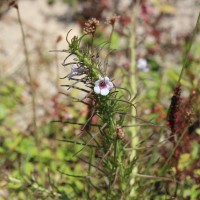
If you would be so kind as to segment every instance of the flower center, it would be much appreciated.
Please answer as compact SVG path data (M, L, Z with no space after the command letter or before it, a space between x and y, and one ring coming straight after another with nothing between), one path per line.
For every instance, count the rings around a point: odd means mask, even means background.
M99 88L103 88L102 89L107 87L106 83L104 82L106 81L101 81L99 85L101 87Z

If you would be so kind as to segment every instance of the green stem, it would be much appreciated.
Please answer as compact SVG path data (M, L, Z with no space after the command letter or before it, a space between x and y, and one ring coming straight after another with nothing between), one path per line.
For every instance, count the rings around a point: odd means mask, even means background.
M90 77L95 77L93 78L98 79L98 74L94 69L96 68L92 66L92 64L88 58L86 58L82 53L81 54L79 50L76 50L71 53L75 54L79 59L79 60L83 62L85 66L89 67L88 68L91 72L92 73Z
M130 47L129 45L130 51L130 75L129 79L130 83L130 89L133 95L135 95L137 91L136 84L135 68L136 64L135 51L135 34L134 30L135 22L135 10L133 7L132 16L132 20L130 30ZM132 137L135 137L136 133L136 128L134 127L131 128ZM136 116L136 111L134 107L132 107L130 115L131 114L132 116ZM132 118L131 120L131 124L136 124L136 122L135 118ZM132 145L135 145L135 143L134 141ZM132 102L133 104L135 103L133 102Z
M117 152L118 148L117 150L118 142L117 136L114 140L114 155L113 162L112 171L114 172L116 168L117 162Z
M110 34L108 46L108 54L106 63L105 68L105 74L107 74L107 69L108 65L109 55L111 48L112 37L114 30L114 25L112 25L112 29Z
M59 68L58 59L58 55L56 51L55 56L56 70L56 83L57 91L59 91L59 76L60 78L59 73ZM55 49L57 49L57 44L56 42Z
M136 65L135 47L135 18L136 6L134 6L132 10L132 15L131 19L132 19L131 23L130 32L130 43L129 41L130 47L129 45L130 51L130 75L129 80L131 88L130 88L133 95L135 95L137 91L136 82L135 69ZM132 139L131 144L132 148L135 148L137 145L139 140L137 136L137 131L136 126L132 126L134 127L130 127L129 130L131 133L131 137ZM135 192L133 185L135 181L135 175L133 174L137 173L138 169L136 165L134 165L131 176L130 185L131 183L132 189L130 195L130 196L134 196ZM131 162L132 161L136 155L136 150L132 150L130 157ZM131 107L131 113L130 113L132 116L136 116L136 111L134 107ZM136 124L136 122L135 118L132 118L130 122L130 124ZM132 102L133 104L135 103L133 102Z
M19 7L18 6L16 7L18 19L19 22L22 35L23 45L24 47L25 61L28 74L29 81L31 93L32 108L33 122L33 126L36 140L37 142L37 128L36 115L36 111L35 107L36 107L35 99L34 88L31 72L29 58L27 47L25 34L24 31L21 18L19 10Z
M93 163L92 162L94 156L94 152L92 148L90 151L90 157L88 167L88 176L90 177L92 165L89 163ZM90 200L88 199L90 199L90 179L88 179L87 182L87 186L86 199Z
M40 186L35 182L31 184L30 183L30 187L35 190L39 192L45 193L47 194L51 194L55 197L62 197L62 194L55 192L51 191ZM13 183L23 185L23 183L21 182L22 181L14 177L10 176L8 176L8 180ZM26 185L25 183L24 185Z
M181 141L186 133L188 129L188 128L187 126L181 135L177 143L176 144L176 145L171 152L168 158L163 167L163 171L165 171L168 163L171 159L175 152Z
M110 51L111 50L110 46L111 47L112 36L114 31L114 25L112 25L112 28L109 39L108 50Z
M179 74L178 84L179 84L182 78L183 74L183 73L185 69L188 65L190 61L188 58L188 56L190 52L194 39L196 35L200 28L200 13L199 13L197 21L193 32L190 40L185 53L184 57L183 64L180 75Z

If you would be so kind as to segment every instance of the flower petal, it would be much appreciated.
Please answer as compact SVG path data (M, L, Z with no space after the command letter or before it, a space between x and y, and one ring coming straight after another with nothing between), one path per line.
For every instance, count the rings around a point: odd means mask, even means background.
M108 90L111 90L113 87L113 83L109 81L109 83L107 85Z
M110 80L107 76L104 78L104 79L107 84Z
M110 91L106 88L102 89L101 89L100 93L102 94L100 95L106 96L109 92Z
M94 92L98 94L100 94L101 91L99 86L95 86L94 88Z
M95 86L99 86L100 82L100 80L98 80L95 82Z
M137 67L139 70L146 71L147 68L148 70L148 65L147 60L143 58L139 58L137 62Z
M68 79L70 79L75 76L79 74L75 72L71 72L67 75Z
M99 80L101 81L105 79L100 75L99 74Z
M71 68L73 69L71 70L74 70L78 68L77 64L73 64Z
M85 69L80 67L75 69L72 71L80 75L84 73L85 71Z

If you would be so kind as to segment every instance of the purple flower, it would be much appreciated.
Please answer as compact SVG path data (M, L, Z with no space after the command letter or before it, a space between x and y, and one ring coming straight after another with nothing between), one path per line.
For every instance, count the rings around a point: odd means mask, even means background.
M139 58L137 61L137 68L142 71L149 71L148 65L146 59L142 58Z
M99 75L99 81L98 79L95 83L94 92L98 94L100 94L104 96L108 95L110 90L113 88L113 84L107 76L104 77L104 78Z
M77 64L73 64L71 68L71 71L67 76L70 80L72 77L81 75L86 71L83 67L79 67Z

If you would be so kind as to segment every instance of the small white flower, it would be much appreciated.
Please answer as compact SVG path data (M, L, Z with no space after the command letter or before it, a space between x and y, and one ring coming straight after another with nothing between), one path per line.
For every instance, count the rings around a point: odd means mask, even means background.
M100 94L104 96L108 95L110 90L113 88L113 84L107 76L105 77L104 78L99 75L99 81L98 79L95 83L94 92L98 94Z
M80 68L77 64L73 64L71 68L71 72L66 76L70 79L74 76L82 75L85 71L85 69L81 67Z
M144 71L148 71L149 70L147 62L147 60L143 58L139 58L137 62L137 68L140 70Z

